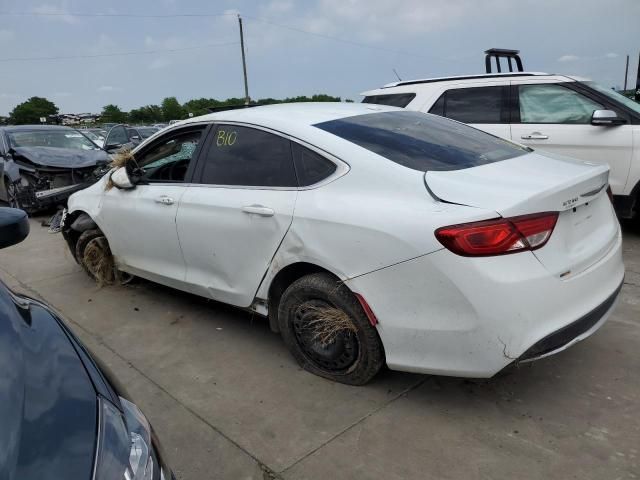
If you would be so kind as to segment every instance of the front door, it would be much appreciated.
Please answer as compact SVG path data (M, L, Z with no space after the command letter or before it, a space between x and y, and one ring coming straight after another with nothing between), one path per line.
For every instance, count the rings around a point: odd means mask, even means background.
M194 182L183 195L177 219L178 233L186 264L186 281L191 292L245 308L250 306L263 277L291 224L297 195L297 183L289 140L276 134L264 130L237 125L222 124L211 136L207 149L200 157Z
M511 128L512 140L540 150L551 152L597 163L610 164L610 183L614 194L623 194L630 169L632 154L632 130L630 125L607 126L591 125L592 111L608 108L579 92L557 83L534 83L522 81L513 81L517 94L517 107Z
M104 194L101 209L101 226L107 237L112 251L120 268L131 273L178 288L184 288L185 264L176 229L176 217L181 200L188 188L186 181L191 173L189 168L198 151L197 146L205 128L197 126L169 132L135 155L135 160L142 171L142 180L133 188L127 191L113 187Z

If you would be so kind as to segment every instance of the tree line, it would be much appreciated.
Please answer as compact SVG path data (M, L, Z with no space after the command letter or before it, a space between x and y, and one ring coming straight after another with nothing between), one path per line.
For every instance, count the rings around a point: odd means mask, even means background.
M228 98L224 100L219 100L212 98L202 98L192 99L182 104L174 97L166 97L159 105L151 104L127 111L123 111L118 105L112 104L104 106L100 115L100 122L108 123L150 124L188 118L190 114L197 116L209 113L209 108L244 105L244 98ZM44 117L55 123L60 109L51 101L43 97L32 97L18 105L12 110L8 118L4 118L4 123L15 124L40 124L40 118ZM309 97L305 96L289 97L284 99L266 98L251 101L251 105L263 105L293 102L340 102L342 98L324 94L315 94ZM353 102L346 98L345 102Z

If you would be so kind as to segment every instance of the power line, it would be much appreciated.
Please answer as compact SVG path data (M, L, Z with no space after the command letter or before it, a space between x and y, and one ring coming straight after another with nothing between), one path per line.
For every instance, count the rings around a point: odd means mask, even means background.
M177 18L216 17L237 16L237 13L220 13L216 14L200 13L168 14L140 14L106 13L50 12L0 12L0 16L4 16L65 17L71 16L78 17L95 17L144 18ZM244 18L296 32L355 46L372 50L383 51L390 53L429 60L425 56L401 50L391 49L359 42L344 38L337 37L307 30L297 27L276 22L266 18L257 17L249 15L243 15Z
M34 57L22 57L0 58L0 62L23 61L59 60L72 59L98 58L103 57L129 56L134 55L141 55L163 53L172 53L185 51L205 48L238 45L238 41L221 43L211 44L207 44L196 46L171 49L148 50L111 53L98 54L76 55L50 56Z
M188 17L215 17L236 16L236 13L206 14L131 14L109 13L88 13L66 12L0 12L0 16L51 17L67 17L71 16L78 17L108 17L131 18L165 18Z
M243 17L252 20L297 32L348 44L363 48L377 50L402 55L412 56L418 58L426 59L428 58L414 53L366 44L344 38L336 37L316 32L306 30L296 27L282 24L274 22L268 19L247 15L243 15Z

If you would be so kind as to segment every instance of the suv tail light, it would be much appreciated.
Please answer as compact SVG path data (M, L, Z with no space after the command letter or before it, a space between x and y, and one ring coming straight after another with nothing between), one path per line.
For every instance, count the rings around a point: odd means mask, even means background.
M558 212L546 212L534 214L454 225L440 228L435 231L436 238L449 250L461 256L490 256L506 254L538 249L545 245L552 233L558 219Z

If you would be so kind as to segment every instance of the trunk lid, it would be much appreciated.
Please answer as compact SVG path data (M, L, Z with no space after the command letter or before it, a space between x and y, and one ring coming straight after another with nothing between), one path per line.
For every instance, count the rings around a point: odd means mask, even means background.
M443 201L495 211L499 216L508 217L551 211L560 212L556 226L547 244L533 253L550 272L566 279L584 270L604 256L616 242L619 226L606 192L609 172L608 166L547 154L532 153L518 157L467 169L451 171L430 171L425 174L426 187L436 196Z

